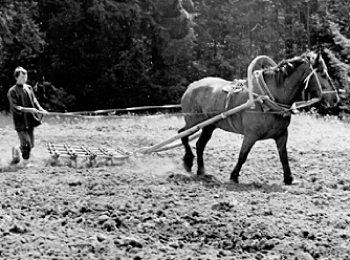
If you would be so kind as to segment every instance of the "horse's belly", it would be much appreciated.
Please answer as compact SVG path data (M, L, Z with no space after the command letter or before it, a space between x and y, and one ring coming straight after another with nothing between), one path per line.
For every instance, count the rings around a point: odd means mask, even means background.
M262 140L264 139L268 139L277 137L284 133L287 129L290 123L291 117L283 117L279 115L272 114L266 113L251 113L247 112L242 114L242 120L243 134L245 135L249 134L250 135L256 135L258 139Z
M216 124L218 128L219 128L225 131L241 134L243 134L243 127L240 113L236 113L238 114L234 114L225 119L220 121Z

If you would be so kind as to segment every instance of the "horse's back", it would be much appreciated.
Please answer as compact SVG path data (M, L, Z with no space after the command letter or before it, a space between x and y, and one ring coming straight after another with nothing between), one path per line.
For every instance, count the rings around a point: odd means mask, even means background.
M207 77L193 83L188 87L183 96L181 102L182 109L186 123L188 128L215 116L227 110L242 104L246 102L248 97L247 90L243 89L234 93L230 92L235 88L235 83L219 78L211 77ZM242 130L240 115L238 114L234 114L228 119L222 120L216 125L224 130L237 132L241 132Z
M222 101L224 100L226 95L222 90L224 86L230 84L230 81L225 80L220 78L211 77L207 77L200 80L196 81L189 85L182 97L181 102L182 109L184 113L201 113L210 112L214 110L223 109L224 105Z

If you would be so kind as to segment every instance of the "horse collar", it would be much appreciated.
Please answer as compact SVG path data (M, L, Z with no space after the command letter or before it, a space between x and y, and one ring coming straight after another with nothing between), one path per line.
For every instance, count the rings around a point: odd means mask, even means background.
M272 101L275 101L275 99L268 87L263 77L263 70L256 70L258 71L254 71L254 75L256 79L257 87L258 85L259 89L263 95L267 95Z

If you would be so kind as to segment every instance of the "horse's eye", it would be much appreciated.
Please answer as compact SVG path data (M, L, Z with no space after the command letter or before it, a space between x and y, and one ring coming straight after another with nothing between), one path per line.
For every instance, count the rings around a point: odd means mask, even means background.
M321 69L319 69L317 70L319 74L323 77L327 76L326 75L326 74L325 70Z

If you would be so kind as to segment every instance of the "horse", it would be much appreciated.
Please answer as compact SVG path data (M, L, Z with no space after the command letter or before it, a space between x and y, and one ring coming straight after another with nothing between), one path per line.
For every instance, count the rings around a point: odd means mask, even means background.
M336 106L340 99L327 73L325 65L319 53L311 52L306 52L301 55L290 59L285 59L275 66L259 70L261 76L259 80L253 81L253 90L254 96L270 96L263 100L254 99L254 107L250 107L203 127L196 145L197 163L197 175L205 175L205 170L203 156L203 152L215 129L219 128L225 131L243 135L243 141L240 150L238 160L230 175L230 181L238 184L240 171L250 151L255 143L260 140L274 139L276 144L283 169L285 185L292 185L293 177L290 169L286 147L288 136L288 127L291 121L293 103L298 100L303 90L307 89L310 94L326 106ZM178 134L210 118L243 104L248 100L249 92L247 87L229 89L233 82L215 77L207 77L194 82L188 86L181 99L181 107L184 114L185 126L178 131ZM183 166L190 173L193 165L194 155L189 144L189 137L192 133L180 139L185 149L185 154L183 158Z

